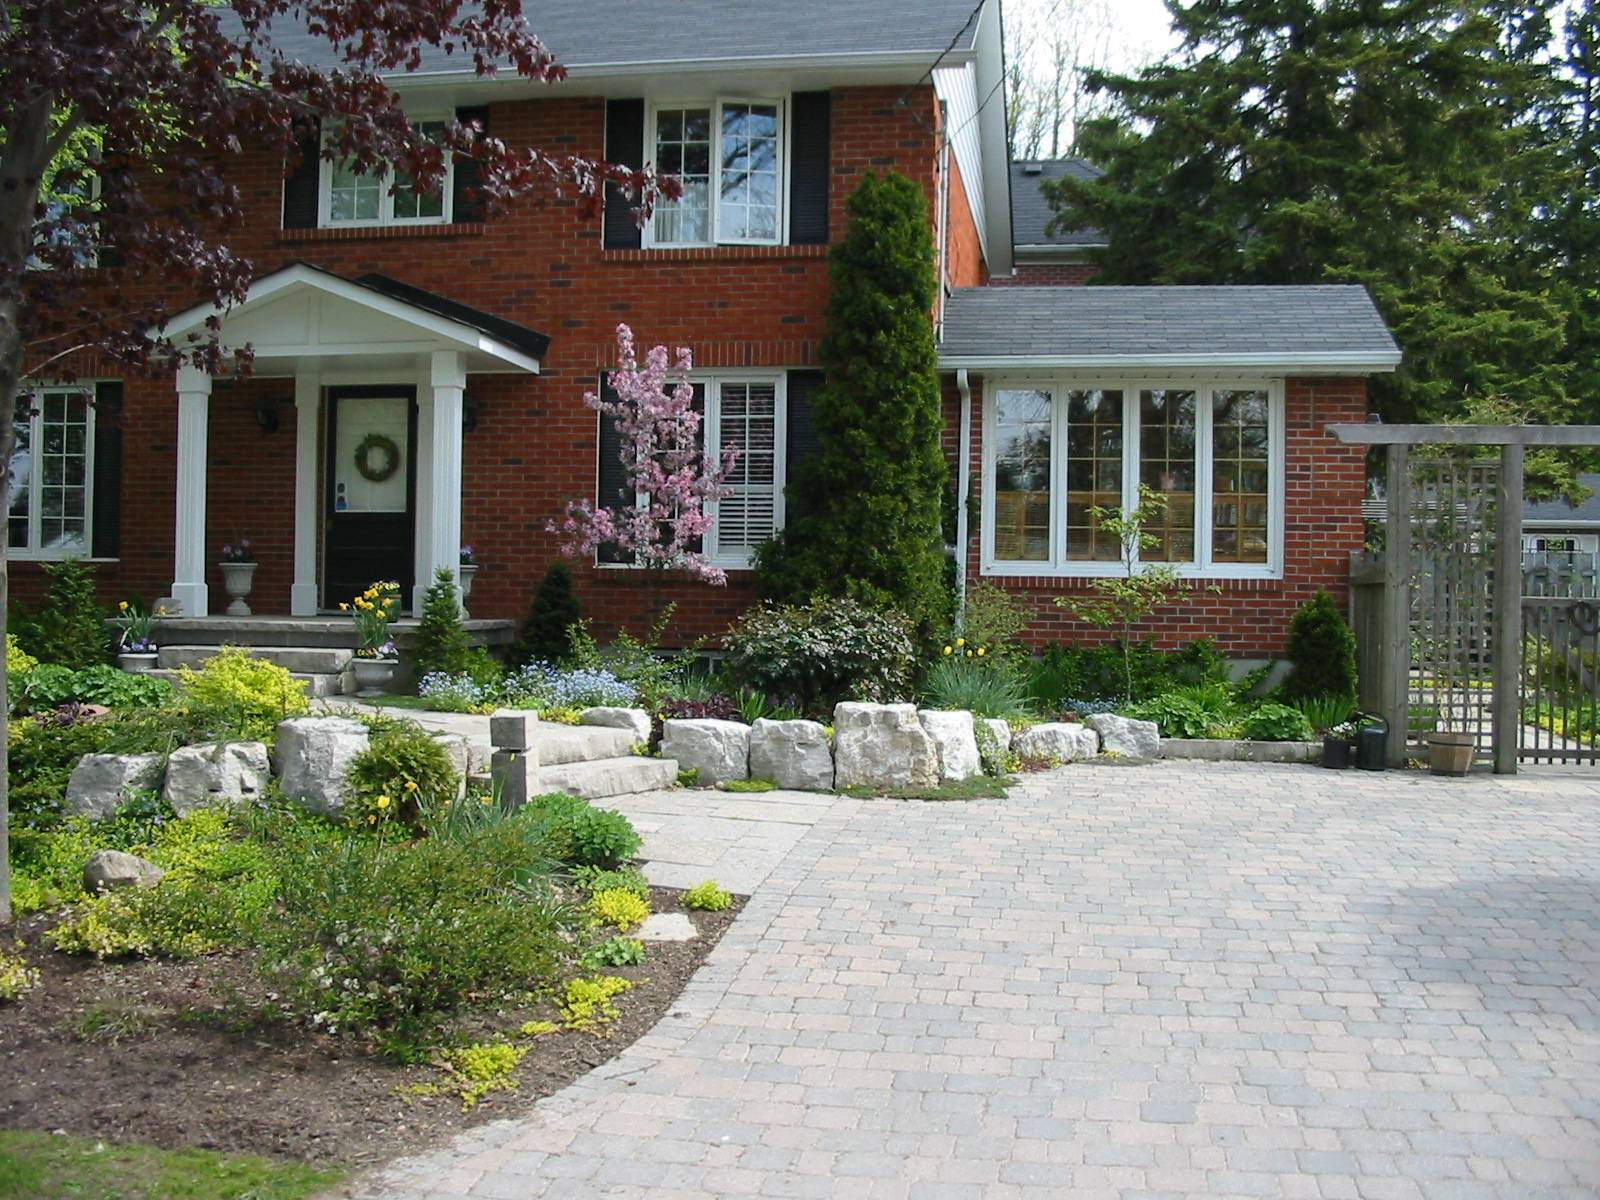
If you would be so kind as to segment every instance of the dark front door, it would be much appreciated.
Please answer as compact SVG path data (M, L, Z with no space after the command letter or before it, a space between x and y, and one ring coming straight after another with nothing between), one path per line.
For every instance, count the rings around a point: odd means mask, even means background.
M329 389L326 535L324 541L323 604L331 609L361 593L373 582L390 579L399 583L402 597L409 598L414 580L416 390L406 387L352 387Z

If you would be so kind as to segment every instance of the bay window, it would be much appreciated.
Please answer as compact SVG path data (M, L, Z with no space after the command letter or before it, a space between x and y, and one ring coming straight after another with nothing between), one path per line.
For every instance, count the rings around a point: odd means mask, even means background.
M1234 383L1193 380L1089 380L1061 379L991 380L985 410L982 567L987 574L1090 576L1120 573L1122 550L1119 539L1101 527L1107 510L1130 511L1138 506L1141 486L1160 494L1166 502L1146 525L1139 561L1171 564L1181 575L1223 578L1267 578L1282 574L1283 396L1280 381Z
M62 558L90 555L90 518L92 510L94 435L93 409L88 388L74 386L37 388L30 400L19 401L15 421L15 443L10 460L8 482L8 536L10 553L17 557Z
M661 105L655 108L646 147L657 172L677 177L683 186L682 197L658 201L647 242L655 246L705 246L715 244L778 244L784 233L783 178L783 106L775 101L727 100L693 105Z

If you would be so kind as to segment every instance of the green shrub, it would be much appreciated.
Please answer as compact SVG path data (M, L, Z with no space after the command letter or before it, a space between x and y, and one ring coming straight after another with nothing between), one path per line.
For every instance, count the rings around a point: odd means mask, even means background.
M8 632L6 636L6 671L9 679L25 674L39 665L39 661L22 648L15 634Z
M9 770L11 817L14 826L48 828L60 821L65 789L72 770L84 754L103 752L110 740L113 726L107 721L60 721L51 713L36 717L14 719L9 725Z
M1032 611L1027 604L1011 592L989 581L981 581L968 589L959 627L961 637L971 646L987 648L990 655L1021 659L1023 652L1018 640L1033 619Z
M23 648L42 663L78 668L107 663L111 656L112 636L106 621L109 615L96 598L93 567L76 560L69 559L60 562L40 564L49 582L40 608L22 621L18 636Z
M929 708L953 711L968 710L976 717L1019 719L1031 715L1024 683L1012 662L1002 657L968 657L952 648L952 653L936 660L928 670L923 688L925 704Z
M414 646L415 670L417 679L436 672L452 675L471 675L473 658L462 620L455 589L454 573L446 568L439 568L433 583L426 590Z
M625 933L641 925L650 915L649 903L628 890L598 890L589 898L589 912L595 921Z
M1341 614L1336 601L1325 589L1320 588L1315 596L1300 606L1291 621L1286 654L1293 664L1291 672L1282 689L1284 697L1291 700L1326 695L1358 695L1358 686L1355 636Z
M1333 695L1300 698L1293 706L1301 711L1313 731L1320 734L1347 721L1356 710L1356 702L1351 696Z
M171 703L175 693L172 684L164 678L147 674L131 674L106 664L99 664L82 669L46 664L37 667L18 680L17 693L11 697L13 706L33 711L52 709L64 703L75 702L102 705L115 709L146 708L163 706Z
M271 741L278 722L310 712L305 682L294 678L285 668L266 660L254 658L241 647L224 647L218 654L204 662L198 671L185 667L179 669L180 702L193 721L196 732L208 738Z
M595 809L582 799L565 794L553 794L532 799L523 811L545 843L551 856L562 862L577 866L616 868L636 853L643 842L627 817L612 810Z
M1248 740L1267 741L1306 741L1312 738L1312 728L1305 714L1298 709L1277 703L1262 703L1246 712L1240 724L1240 735Z
M1121 644L1115 641L1093 645L1055 644L1048 646L1030 672L1026 691L1045 711L1056 712L1073 705L1069 702L1119 697L1125 689L1124 659ZM1176 651L1160 652L1148 640L1133 645L1130 656L1134 702L1147 700L1175 688L1224 681L1229 677L1227 661L1208 639L1199 639Z
M736 684L752 687L781 700L809 716L831 717L834 706L841 700L895 701L909 695L915 652L909 621L901 614L874 611L854 601L819 598L802 607L766 605L746 613L726 637L728 675Z
M422 810L456 799L461 781L443 744L414 723L401 721L387 723L370 738L368 746L351 763L348 776L350 793L344 810L352 824L397 821L409 829L417 826Z
M7 951L4 947L0 947L0 1003L14 1002L37 986L40 980L40 973L37 969L31 968L21 956Z
M586 970L595 970L640 965L645 961L645 948L643 943L635 939L618 936L614 936L590 948L582 957L582 964Z
M586 866L572 868L571 879L576 886L589 893L605 890L620 890L629 892L643 899L649 899L650 885L641 871L633 867L610 869Z
M733 900L731 893L721 888L713 880L706 880L685 892L682 897L682 904L691 910L710 911L722 911L731 907Z
M571 649L571 630L583 620L581 610L574 591L571 571L564 562L557 560L549 567L534 596L515 648L515 660L519 666L535 660L562 666L569 657Z
M1236 708L1232 691L1226 684L1212 683L1176 688L1130 707L1126 710L1128 714L1142 720L1154 721L1160 728L1163 736L1177 738L1202 738L1222 735Z

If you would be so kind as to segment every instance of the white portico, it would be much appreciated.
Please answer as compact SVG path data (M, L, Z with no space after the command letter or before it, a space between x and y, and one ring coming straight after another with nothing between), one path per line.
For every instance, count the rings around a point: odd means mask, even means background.
M299 263L258 279L243 302L225 311L203 305L175 317L166 332L177 341L205 338L208 321L216 320L226 350L249 346L254 356L253 377L294 379L295 437L294 573L289 615L310 616L331 605L324 586L333 546L318 542L326 514L329 540L337 520L348 523L349 554L336 560L340 568L380 548L367 582L397 574L381 560L381 546L404 521L406 551L414 555L413 612L437 568L457 569L460 551L464 398L469 373L538 373L548 338L526 328L379 275L351 280ZM203 371L188 366L177 371L178 417L175 562L170 598L190 618L211 612L206 577L208 427L213 379ZM350 445L377 445L376 468L356 472Z

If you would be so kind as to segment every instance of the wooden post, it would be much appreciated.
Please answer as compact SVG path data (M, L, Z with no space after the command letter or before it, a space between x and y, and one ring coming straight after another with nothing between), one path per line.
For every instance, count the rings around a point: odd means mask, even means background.
M1524 480L1524 446L1510 442L1501 448L1501 465L1497 487L1493 614L1492 618L1493 688L1492 726L1494 749L1494 771L1498 774L1516 774L1520 736L1520 693L1523 643L1522 628L1522 555L1521 544Z
M1410 614L1410 521L1411 513L1409 447L1402 443L1387 446L1387 518L1385 530L1381 670L1382 715L1389 725L1388 756L1390 766L1405 766L1409 748L1409 682L1411 658Z

